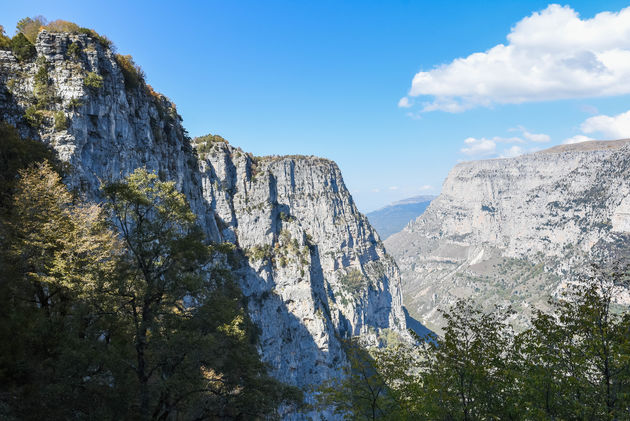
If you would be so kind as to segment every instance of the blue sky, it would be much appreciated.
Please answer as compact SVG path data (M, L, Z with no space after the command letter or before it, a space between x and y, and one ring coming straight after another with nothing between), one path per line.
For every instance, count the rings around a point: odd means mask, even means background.
M573 1L564 8L537 1L430 2L396 1L217 1L199 2L123 1L91 2L48 1L2 2L0 22L11 36L17 19L40 14L51 20L65 19L90 27L112 39L122 54L131 54L146 72L148 83L174 101L191 136L216 133L255 155L282 154L312 154L336 160L360 210L367 212L408 196L437 192L451 167L461 160L498 157L549 147L572 139L630 137L625 130L630 129L630 88L621 83L627 75L623 53L630 51L629 13L592 18L602 11L618 12L629 4L621 1ZM510 49L494 48L498 44L511 45ZM535 16L513 30L517 23ZM579 26L580 20L592 20Z

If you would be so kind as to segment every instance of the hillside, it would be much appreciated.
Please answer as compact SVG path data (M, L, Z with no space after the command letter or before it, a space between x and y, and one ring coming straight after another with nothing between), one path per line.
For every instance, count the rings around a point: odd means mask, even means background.
M467 162L456 165L445 180L441 196L433 201L425 213L403 230L384 241L388 251L395 256L403 275L404 301L411 314L430 328L439 330L443 322L438 310L447 309L457 298L470 297L485 307L512 305L516 311L513 322L518 327L525 327L534 308L545 308L548 299L562 289L566 282L578 279L589 268L589 262L615 262L627 252L630 227L630 141L623 140L610 142L591 142L575 145L564 145L536 153L513 158ZM624 302L628 297L619 297Z

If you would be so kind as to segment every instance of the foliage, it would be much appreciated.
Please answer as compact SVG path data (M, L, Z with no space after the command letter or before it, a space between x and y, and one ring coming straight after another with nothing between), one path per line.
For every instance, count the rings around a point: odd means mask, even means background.
M7 36L6 35L4 28L1 24L0 27L0 50L10 50L11 48L11 39Z
M62 111L56 111L54 114L54 127L56 131L60 131L65 130L68 128L68 121L66 116L64 112Z
M355 340L349 340L342 343L349 363L344 366L342 376L328 380L317 389L319 406L323 408L333 406L337 414L348 420L402 419L399 405L393 397L385 380L378 369L376 363L366 350Z
M345 290L354 296L357 296L365 287L367 280L364 274L360 270L356 269L351 269L339 279L340 283Z
M27 123L33 128L37 128L41 125L43 117L42 113L34 106L32 105L25 110L24 118Z
M613 298L630 283L627 271L605 272L598 269L592 277L572 286L561 299L550 302L553 312L536 314L529 329L516 336L507 323L513 312L509 309L498 309L486 314L469 301L460 300L445 314L446 326L442 338L432 334L423 339L417 338L417 345L400 344L373 352L371 359L362 353L362 364L370 364L372 371L346 370L347 377L320 389L322 403L335 406L348 419L507 420L608 420L627 419L630 406L630 313L617 313L612 310ZM382 391L390 403L389 412L382 410L384 402L371 418L367 406L356 398L355 393ZM356 365L349 356L351 366Z
M94 72L87 72L87 73L84 79L84 85L87 87L94 89L99 89L103 87L103 77Z
M203 154L207 153L211 150L213 145L217 143L223 143L227 144L228 142L223 137L219 135L207 134L207 135L196 137L192 140L193 145L195 145L197 152Z
M242 294L226 269L208 266L213 253L232 252L228 246L207 247L183 196L172 183L160 182L155 175L140 169L126 179L106 186L104 190L109 202L107 215L99 205L82 203L68 192L57 173L46 163L24 170L14 167L20 174L10 205L5 203L0 253L3 272L0 287L0 417L20 419L260 419L274 414L279 403L300 403L301 393L270 378L258 355L256 330L244 311ZM0 131L7 131L11 145L16 134L1 125ZM7 174L7 185L14 178Z
M202 243L203 237L183 196L172 182L161 182L156 175L140 168L124 181L107 185L105 190L114 220L128 251L128 270L124 283L118 287L123 301L119 311L134 329L135 369L138 386L138 415L157 414L165 418L175 411L191 411L189 418L207 416L256 417L272 412L281 401L298 399L296 392L269 378L255 348L255 331L241 304L240 291L222 271L211 279L206 279L202 268L210 259L210 249Z
M56 20L49 23L47 21L43 16L39 16L32 18L25 18L19 21L17 27L18 31L22 33L34 44L39 32L44 29L50 32L62 32L74 34L84 34L93 38L105 48L114 49L113 43L106 37L89 28L81 27L75 23L63 20Z
M27 17L22 19L17 23L16 28L18 33L23 35L31 44L34 44L37 38L37 35L47 22L43 16L36 16L34 17Z
M23 61L32 59L36 54L36 50L34 45L28 40L24 34L20 32L15 35L11 40L11 49L18 61Z
M28 139L21 139L17 130L12 126L4 121L0 121L0 211L7 209L12 196L16 182L18 178L18 172L28 167L34 163L46 160L50 162L55 162L54 155L51 149L45 146L43 143ZM0 220L5 218L5 214L0 214ZM59 163L54 164L59 169Z
M73 42L68 46L67 50L67 54L71 57L75 59L75 60L79 58L81 53L81 49L78 43L74 42Z
M135 64L131 55L126 55L116 54L115 58L120 68L124 78L125 88L128 90L133 90L144 84L145 75L143 71L139 65Z
M114 418L119 407L116 403L125 389L123 378L116 376L121 385L117 390L108 387L116 367L106 367L107 336L102 341L103 333L116 330L110 317L95 317L107 308L107 302L98 292L102 279L116 277L116 258L119 248L114 233L106 228L101 208L96 205L75 205L59 176L48 164L41 164L26 170L21 170L7 224L7 234L2 239L3 280L0 285L0 396L5 397L13 415L19 419Z
M50 103L54 97L55 92L53 87L50 83L48 69L47 71L47 66L44 61L39 67L34 77L34 88L33 92L37 103L37 108L40 109L46 108Z

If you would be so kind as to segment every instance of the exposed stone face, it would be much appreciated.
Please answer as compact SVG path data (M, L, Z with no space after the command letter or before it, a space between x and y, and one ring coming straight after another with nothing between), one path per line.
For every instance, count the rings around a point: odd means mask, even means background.
M436 310L447 309L457 298L470 297L487 307L512 304L518 313L514 321L517 327L526 326L533 307L545 308L547 299L567 282L578 278L591 261L614 261L626 251L630 222L630 141L615 141L558 147L521 157L461 163L453 168L444 183L442 193L419 218L385 241L387 250L395 256L402 272L405 302L410 312L429 327L439 331L444 322Z
M190 143L173 104L163 96L152 94L143 86L130 90L125 89L124 78L112 52L88 36L42 32L37 41L38 61L18 63L9 51L0 51L0 116L16 126L22 134L48 143L73 168L65 182L91 199L100 200L100 182L120 179L141 166L156 172L165 180L173 180L188 199L209 239L236 244L245 256L235 272L248 301L250 316L261 328L261 353L277 378L299 386L307 386L339 374L346 359L338 338L359 335L374 343L380 330L389 329L406 334L398 269L364 216L357 209L343 182L339 169L333 162L313 157L254 157L223 142L218 142L198 153ZM41 112L42 123L34 128L28 126L23 117L27 108L35 102L34 77L41 66L46 66L54 99ZM54 130L54 114L62 111L68 120L67 129ZM102 87L89 87L84 84L89 71L102 77ZM67 52L71 42L80 46L80 54L76 58ZM302 418L300 414L285 414L287 418Z

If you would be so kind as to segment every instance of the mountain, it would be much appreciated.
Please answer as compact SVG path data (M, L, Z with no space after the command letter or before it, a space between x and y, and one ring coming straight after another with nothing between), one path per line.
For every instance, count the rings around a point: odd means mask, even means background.
M141 166L157 173L161 179L175 181L178 189L185 194L208 238L215 242L233 243L242 257L234 266L233 276L237 279L247 299L249 315L260 328L260 352L275 377L290 384L306 388L339 375L347 361L340 339L359 335L368 343L377 343L380 336L393 332L406 336L399 271L365 216L358 211L335 162L320 158L300 156L255 157L213 135L191 141L172 102L145 84L139 71L128 57L115 55L105 40L93 35L43 31L39 33L35 46L36 56L19 61L10 51L0 50L0 117L17 128L22 136L37 139L50 146L69 167L64 183L88 199L101 200L101 182L120 179ZM304 419L307 414L283 413L283 419ZM333 419L329 411L313 412L307 415ZM313 402L312 395L307 394L307 401Z
M409 222L414 220L424 212L431 202L436 196L425 195L413 197L392 203L392 204L372 212L366 214L370 222L379 234L381 238L386 239L391 235L403 229Z
M628 251L630 228L630 140L584 142L574 145L563 145L539 152L508 159L497 159L460 163L453 168L444 183L442 192L422 215L400 232L385 240L387 250L395 256L402 272L404 300L410 314L431 329L439 331L444 322L438 310L446 310L459 298L469 297L486 307L512 305L516 311L513 323L518 329L527 326L529 316L535 308L545 309L548 298L557 294L566 284L587 274L591 262L609 263L621 260ZM628 296L619 296L620 302L628 302Z

